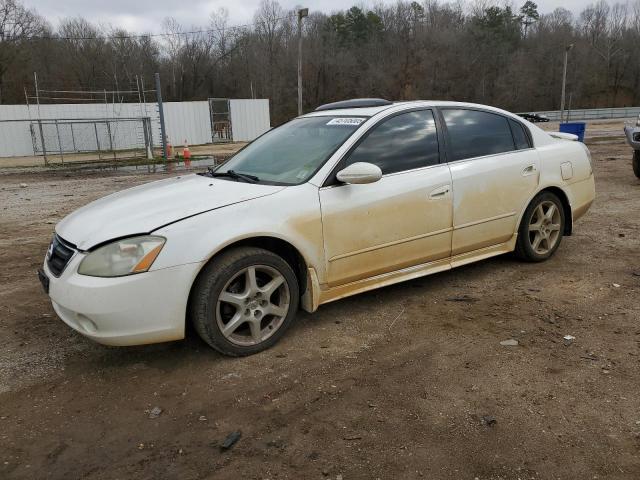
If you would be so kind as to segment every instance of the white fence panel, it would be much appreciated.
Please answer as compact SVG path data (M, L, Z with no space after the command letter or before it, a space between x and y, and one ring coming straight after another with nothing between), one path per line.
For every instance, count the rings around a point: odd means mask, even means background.
M0 157L19 156L24 156L33 155L33 145L29 127L29 122L0 122ZM7 120L28 119L28 110L26 105L0 105L0 120Z
M25 105L0 105L0 120L59 119L111 119L149 117L151 121L153 143L157 148L161 143L160 127L157 103L142 104L127 103L123 104L85 104L33 105L29 108ZM174 146L181 146L186 139L192 145L212 143L211 119L208 101L196 101L192 102L164 102L165 123L169 139ZM265 99L249 100L239 100L231 99L230 103L233 137L235 141L250 141L270 129L269 101ZM0 157L23 156L30 156L34 154L31 134L28 121L22 122L0 122ZM127 129L134 128L134 122L123 122L119 124L112 124L112 135L118 148L131 148L129 137L134 138L133 132L118 132L118 128Z
M160 131L157 105L152 103L144 104L68 104L31 106L21 105L0 105L0 120L67 119L110 119L144 117L150 117L153 131L153 140L155 145L159 145L160 139ZM34 155L32 139L28 120L19 122L0 122L0 157L23 156L29 156ZM137 132L129 131L118 132L118 129L128 129L136 128L136 124L129 122L124 122L120 124L112 123L112 135L117 149L123 149L132 148L136 143ZM35 134L39 135L37 124L34 124Z
M183 144L185 140L191 145L207 144L212 142L211 122L210 118L208 101L196 101L192 102L165 102L164 105L165 124L168 138L175 147ZM160 136L153 139L157 145L160 141Z
M233 141L250 141L261 135L265 132L270 129L269 99L230 99L230 105L231 121L233 137Z

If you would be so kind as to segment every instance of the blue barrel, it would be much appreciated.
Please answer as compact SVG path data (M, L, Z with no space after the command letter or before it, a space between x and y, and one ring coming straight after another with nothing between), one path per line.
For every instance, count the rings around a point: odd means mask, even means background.
M559 131L564 133L568 133L572 134L577 135L580 142L584 142L584 139L586 127L586 123L582 122L571 122L567 123L561 123L559 127Z

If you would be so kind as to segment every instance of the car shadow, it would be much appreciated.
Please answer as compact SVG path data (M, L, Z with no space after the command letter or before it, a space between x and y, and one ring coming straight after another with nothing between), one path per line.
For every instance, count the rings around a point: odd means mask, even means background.
M335 322L349 322L348 312L357 313L375 313L382 308L392 305L399 306L417 300L427 294L433 294L435 299L445 300L443 294L447 297L468 293L468 286L481 285L488 275L498 275L498 272L506 268L521 267L527 269L533 264L521 262L510 253L508 253L439 273L413 279L350 296L321 306L317 311L312 314L302 311L298 315L297 319L288 335L294 335L299 332L328 325Z
M464 294L470 285L481 285L488 275L498 275L501 270L513 268L526 269L533 265L519 262L509 253L448 271L411 280L373 290L332 302L322 306L312 314L300 310L293 325L282 340L272 348L256 356L262 358L290 355L302 352L297 346L297 335L314 335L314 331L336 323L349 323L351 317L365 313L376 312L383 308L416 300L427 294L433 294L435 299L443 299L442 295ZM94 347L83 349L83 353L79 358L69 359L71 363L82 363L82 369L89 365L94 369L119 369L134 368L140 364L166 372L185 367L194 368L205 367L210 368L216 364L224 365L237 359L224 356L207 345L192 328L188 327L184 340L159 344L124 347L111 347L95 344L87 340Z

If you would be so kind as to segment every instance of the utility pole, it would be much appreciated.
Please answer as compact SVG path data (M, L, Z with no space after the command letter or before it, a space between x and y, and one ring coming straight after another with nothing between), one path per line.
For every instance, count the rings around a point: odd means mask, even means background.
M302 19L308 16L309 10L308 8L302 8L298 10L298 71L297 69L298 77L298 113L299 117L303 113L302 106Z
M43 133L42 120L40 109L40 99L39 94L38 83L37 72L34 71L34 78L35 92L37 107L38 125L41 141L43 154L45 165L48 165L48 161L45 142L45 138Z
M161 132L161 143L163 151L163 157L166 163L168 159L167 141L163 108L163 105L161 91L161 86L159 73L155 73L155 80L156 94L158 106Z
M561 124L564 120L565 103L566 87L567 66L568 60L568 54L570 50L574 48L574 44L570 44L565 47L564 63L563 74L562 88L561 103L561 119L560 117Z

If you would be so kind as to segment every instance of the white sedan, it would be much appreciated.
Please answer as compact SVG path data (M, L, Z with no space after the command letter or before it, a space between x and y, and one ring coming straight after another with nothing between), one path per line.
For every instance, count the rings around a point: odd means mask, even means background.
M572 135L544 131L513 114L491 107L464 103L419 101L394 103L376 99L360 99L326 105L274 129L252 142L221 166L203 174L190 174L150 183L107 196L71 213L56 226L55 234L39 276L59 317L73 329L105 345L133 345L182 339L189 321L208 344L226 355L248 355L269 347L281 338L301 308L311 313L321 305L347 296L514 251L521 260L540 261L550 258L594 200L594 179L589 150Z

